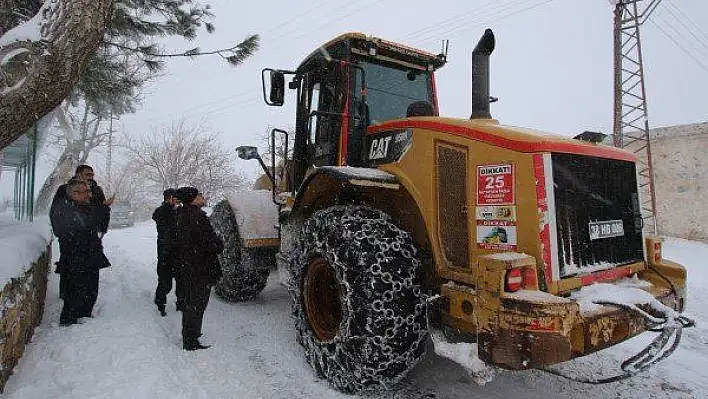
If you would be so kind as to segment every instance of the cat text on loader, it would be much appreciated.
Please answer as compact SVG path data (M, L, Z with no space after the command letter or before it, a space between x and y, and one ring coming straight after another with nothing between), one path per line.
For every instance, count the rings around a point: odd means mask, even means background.
M470 120L439 117L434 73L445 64L447 58L356 32L339 36L311 53L295 70L263 70L264 96L268 105L281 106L284 102L287 77L296 102L295 131L285 168L265 167L255 147L238 147L241 159L259 159L273 185L273 233L250 244L243 238L250 211L238 209L258 201L224 201L215 208L215 225L230 247L246 252L260 250L274 255L279 269L286 271L297 338L315 372L345 392L392 387L423 357L430 324L477 343L478 356L489 364L510 369L541 368L607 348L649 329L663 331L654 348L623 364L627 376L658 360L680 335L686 283L685 268L661 257L661 238L643 237L634 156L628 152L596 143L598 134L585 133L574 139L501 124L489 115L488 62L495 40L489 29L473 51L473 108ZM588 299L589 286L634 292L632 300L605 295ZM267 276L267 261L258 266L226 266L251 276L256 269ZM265 204L272 192L256 191ZM276 169L284 173L282 181L274 176ZM222 262L242 262L238 257Z

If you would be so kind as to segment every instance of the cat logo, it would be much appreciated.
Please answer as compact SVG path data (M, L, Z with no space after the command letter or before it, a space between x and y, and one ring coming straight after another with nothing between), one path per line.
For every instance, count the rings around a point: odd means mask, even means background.
M369 155L369 159L373 160L376 159L382 159L387 156L390 142L391 142L392 136L388 136L381 138L377 139L373 139L370 149Z

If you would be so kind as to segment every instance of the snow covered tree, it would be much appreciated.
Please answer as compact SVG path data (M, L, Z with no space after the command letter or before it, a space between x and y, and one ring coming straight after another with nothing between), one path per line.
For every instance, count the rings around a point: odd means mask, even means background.
M208 199L218 200L228 193L242 188L246 181L245 177L234 169L233 162L235 158L234 153L220 143L215 133L209 133L204 126L189 126L182 120L169 126L140 137L131 137L124 140L122 146L129 161L135 168L134 179L143 180L151 191L160 196L163 190L170 187L191 186L199 188Z
M79 82L73 98L83 98L97 112L111 112L118 115L133 111L138 101L137 93L150 74L135 74L136 67L139 63L152 73L163 67L163 58L181 56L193 57L217 53L233 65L238 65L258 49L258 35L251 35L231 48L209 51L193 48L180 53L168 54L162 51L154 40L166 36L180 36L190 40L196 38L198 29L203 27L207 32L213 32L214 27L208 20L213 16L208 5L202 6L191 0L45 0L0 0L0 117L0 149L24 133L38 119L59 105Z
M57 187L62 184L73 175L75 166L86 163L92 150L104 144L110 132L103 122L108 118L95 112L93 108L89 107L71 109L67 106L62 106L60 110L56 110L59 129L48 130L43 140L52 148L62 149L54 169L46 179L37 196L35 207L35 214L42 214L47 211Z
M57 186L70 177L70 168L63 164L68 160L75 165L86 161L92 149L103 144L109 127L101 125L111 118L135 111L140 101L140 91L145 82L157 76L164 65L162 60L171 57L182 56L193 57L210 54L219 54L232 65L236 66L258 49L258 35L249 35L245 40L230 48L203 52L196 47L180 53L170 54L163 52L155 41L165 36L178 36L190 40L195 38L200 27L211 34L215 28L209 21L213 16L208 5L198 5L194 0L115 0L110 11L105 32L95 52L86 62L79 80L70 94L64 93L65 105L54 109L53 116L45 126L51 126L53 121L60 125L59 133L40 132L60 151L55 169L48 177L39 193L36 213L42 213ZM28 19L42 8L43 0L0 0L0 36L15 25L23 33L34 19ZM7 63L0 62L0 106L3 100L3 79L16 91L24 84L26 77L31 71L25 67L27 59L20 54L10 53ZM82 114L88 117L88 124L65 122L72 119L78 119L69 114ZM23 124L17 135L8 136L7 144L23 133L26 128ZM12 31L0 39L0 57L4 40L12 35ZM42 113L38 110L30 115L24 114L23 118L31 118ZM4 111L10 112L10 107L3 107L0 117ZM0 131L9 132L4 127L0 121ZM17 95L18 100L27 99L22 95ZM70 126L79 130L71 131Z
M31 19L9 30L7 26L1 27L3 34L0 38L0 149L5 147L27 131L36 121L56 107L66 98L80 78L90 58L98 47L107 26L107 21L113 4L113 0L47 0Z

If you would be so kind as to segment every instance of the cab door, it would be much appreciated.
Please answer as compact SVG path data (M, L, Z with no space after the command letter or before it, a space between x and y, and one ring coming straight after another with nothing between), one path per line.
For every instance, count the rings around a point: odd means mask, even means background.
M307 74L307 83L309 87L308 106L308 154L312 165L317 166L338 165L338 159L343 115L342 114L344 96L342 88L340 69L337 63L327 63L323 66L318 67Z

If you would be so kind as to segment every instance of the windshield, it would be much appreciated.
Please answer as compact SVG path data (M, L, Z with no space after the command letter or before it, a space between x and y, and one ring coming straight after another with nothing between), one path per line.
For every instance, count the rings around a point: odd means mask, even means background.
M384 65L376 64L361 60L360 65L365 72L367 92L367 100L370 123L377 123L393 119L405 118L408 106L415 101L425 101L432 102L429 93L429 76L428 72ZM355 94L360 97L361 79L361 74L356 74L357 78Z

